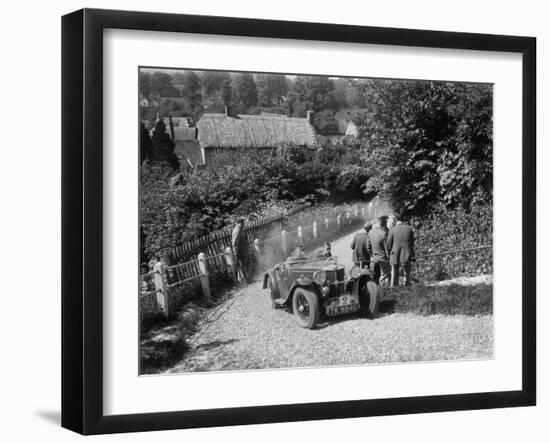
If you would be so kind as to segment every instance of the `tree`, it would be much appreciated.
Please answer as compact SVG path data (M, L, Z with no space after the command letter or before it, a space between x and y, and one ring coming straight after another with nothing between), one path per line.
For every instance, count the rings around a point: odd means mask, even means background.
M150 136L148 131L143 122L140 122L140 160L142 163L146 160L152 159L153 155L153 144Z
M139 75L139 88L140 92L143 96L148 97L151 95L151 77L149 73L140 70Z
M312 110L316 112L327 109L336 109L337 105L333 95L334 87L332 80L324 76L298 76L292 83L286 102L287 114L296 117L305 117L307 110Z
M157 93L164 97L171 96L179 96L180 94L178 89L174 87L172 77L168 74L160 71L156 71L151 75L150 81L151 93Z
M393 208L412 214L424 215L441 202L450 208L460 206L468 208L477 201L492 200L492 86L486 85L417 81L366 80L359 87L367 103L373 105L374 113L362 114L355 118L368 159L371 176L365 184L366 192L376 192L389 201Z
M213 97L216 93L221 91L224 82L229 81L230 83L231 79L230 74L226 72L214 71L202 71L199 76L205 96L209 97Z
M264 107L279 106L284 103L285 98L288 91L288 82L285 75L275 74L259 74L256 78L256 83L258 94L258 104Z
M224 105L226 106L230 106L232 102L233 92L232 87L232 83L230 79L228 79L223 82L222 87L222 100Z
M333 80L334 89L333 92L334 101L335 99L338 109L345 108L349 106L346 95L346 91L349 87L349 79L343 78L338 78L338 79Z
M152 158L154 162L164 163L174 170L179 170L179 161L174 151L174 142L166 131L166 126L163 119L159 119L156 123L152 134L153 154Z
M183 74L182 81L182 95L186 100L188 110L192 115L196 120L198 116L202 111L202 99L201 84L200 80L198 76L195 72L191 71L187 71Z
M233 83L233 101L237 106L241 105L247 108L252 106L256 106L258 102L258 96L257 91L256 84L252 75L248 73L243 73L236 76Z

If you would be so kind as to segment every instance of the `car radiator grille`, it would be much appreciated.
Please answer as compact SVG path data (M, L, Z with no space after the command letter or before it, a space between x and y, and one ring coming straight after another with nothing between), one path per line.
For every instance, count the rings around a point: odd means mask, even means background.
M326 270L327 281L330 283L336 282L337 281L342 283L334 284L330 284L330 289L329 297L336 297L344 293L345 289L345 282L344 284L345 277L345 273L344 269L340 269L336 270Z

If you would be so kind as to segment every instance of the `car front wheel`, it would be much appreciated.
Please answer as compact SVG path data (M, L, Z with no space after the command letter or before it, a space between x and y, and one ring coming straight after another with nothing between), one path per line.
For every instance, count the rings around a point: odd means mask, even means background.
M311 329L318 323L319 317L319 304L316 294L303 288L297 288L294 293L293 298L293 312L300 327Z
M375 314L378 310L380 300L381 296L381 290L379 285L372 281L368 281L366 287L367 285L368 299L368 303L366 307L369 315Z

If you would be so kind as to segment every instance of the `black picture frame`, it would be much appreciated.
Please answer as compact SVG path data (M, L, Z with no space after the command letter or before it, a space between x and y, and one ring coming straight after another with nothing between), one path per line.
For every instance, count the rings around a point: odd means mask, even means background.
M94 434L328 419L536 405L536 400L536 72L536 38L462 33L234 18L88 9L83 9L64 16L62 22L62 426L83 434ZM103 339L102 334L103 196L103 107L103 30L107 28L292 39L434 48L447 48L522 53L522 147L523 171L522 184L523 259L522 268L522 390L513 391L313 403L268 405L263 406L106 416L103 412Z

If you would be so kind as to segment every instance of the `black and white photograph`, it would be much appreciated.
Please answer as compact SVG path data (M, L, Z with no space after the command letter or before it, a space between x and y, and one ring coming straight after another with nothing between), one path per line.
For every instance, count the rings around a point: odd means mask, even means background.
M329 76L295 73L249 72L142 66L138 70L139 190L139 375L347 366L492 359L494 355L493 276L493 83Z

